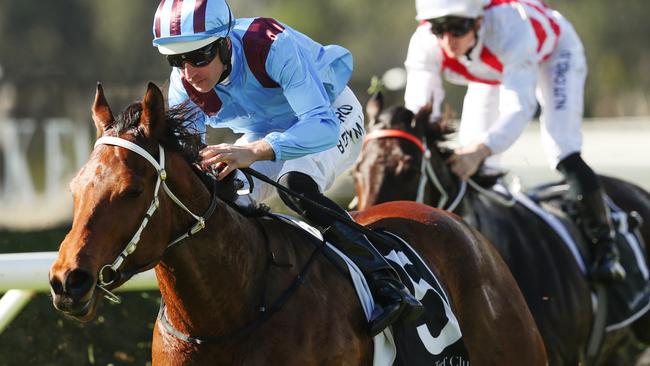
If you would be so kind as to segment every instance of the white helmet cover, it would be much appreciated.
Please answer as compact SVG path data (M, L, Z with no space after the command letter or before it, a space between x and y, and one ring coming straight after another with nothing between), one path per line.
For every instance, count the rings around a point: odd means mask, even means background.
M416 0L416 19L420 21L448 16L454 16L466 18L477 18L483 14L483 7L486 0Z
M157 47L162 54L177 54L192 51L202 47L222 37L226 37L234 24L234 16L225 0L187 0L183 1L161 0L154 17L153 30L154 39L152 44Z

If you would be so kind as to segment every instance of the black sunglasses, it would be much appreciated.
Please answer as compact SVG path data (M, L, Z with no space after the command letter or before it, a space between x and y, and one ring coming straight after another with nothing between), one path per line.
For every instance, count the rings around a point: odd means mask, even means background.
M465 35L474 28L476 21L475 19L458 17L449 16L451 17L445 17L428 20L431 24L431 32L436 36L441 38L444 33L448 32L454 37L461 37Z
M187 62L196 67L202 67L209 64L215 57L218 53L220 39L199 49L180 54L168 55L166 57L169 63L173 67L182 68L184 63Z

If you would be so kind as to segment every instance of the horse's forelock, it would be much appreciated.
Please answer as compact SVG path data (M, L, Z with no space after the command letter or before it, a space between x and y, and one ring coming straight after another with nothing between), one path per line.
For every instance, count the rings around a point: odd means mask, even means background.
M196 112L186 104L170 109L165 112L165 129L162 137L158 142L168 149L181 153L189 163L195 163L198 159L198 153L204 146L200 133L194 126L193 121ZM117 117L112 129L117 136L123 135L127 133L132 134L137 139L144 139L144 133L140 121L143 111L141 102L138 101L131 104L122 111Z

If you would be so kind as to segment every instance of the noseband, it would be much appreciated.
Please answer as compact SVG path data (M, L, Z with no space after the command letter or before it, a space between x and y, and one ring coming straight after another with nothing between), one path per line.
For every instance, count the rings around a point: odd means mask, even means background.
M449 200L449 196L447 192L440 182L430 161L431 156L431 152L427 145L426 139L421 139L412 134L402 130L390 129L380 129L368 133L364 139L364 147L370 140L386 138L396 138L408 141L416 145L422 154L422 159L420 169L420 178L415 202L424 203L424 193L426 184L430 182L441 195L436 206L438 208L452 211L457 207L465 193L467 185L467 182L461 182L458 193L449 206L445 207Z
M165 168L165 155L164 148L159 144L160 162L156 161L154 157L141 147L127 140L121 138L109 136L105 136L98 139L95 143L94 147L101 145L112 145L122 147L134 152L143 157L153 166L157 173L157 178L152 201L139 228L125 247L112 264L106 264L99 271L96 287L103 291L107 299L118 304L121 300L107 288L118 280L124 278L128 279L135 274L141 271L149 268L156 264L158 260L151 263L136 270L130 271L127 276L120 276L119 270L126 258L135 251L140 240L141 234L147 225L150 219L159 206L158 194L161 185L172 201L195 219L196 223L187 231L182 235L170 242L165 250L165 253L173 246L183 240L197 233L205 227L205 220L210 217L216 208L217 198L215 190L213 190L210 206L202 216L195 215L176 197L166 184L167 174Z

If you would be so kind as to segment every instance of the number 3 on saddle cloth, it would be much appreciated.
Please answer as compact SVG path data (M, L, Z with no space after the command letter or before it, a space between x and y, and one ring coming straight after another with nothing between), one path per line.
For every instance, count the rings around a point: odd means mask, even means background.
M464 344L459 324L450 306L450 302L439 281L409 244L396 235L389 232L380 232L387 240L381 243L372 243L394 268L407 288L425 307L425 313L414 322L408 323L398 321L374 338L374 359L373 366L407 365L424 364L434 365L443 363L464 366L470 366L468 354ZM369 320L374 304L368 286L363 275L354 263L332 245L328 244L324 251L325 255L350 277L352 281L366 316ZM306 223L290 216L270 214L276 218L301 228L313 235L318 242L323 240L320 232Z
M625 269L627 274L624 281L606 285L607 299L607 317L605 330L609 332L626 326L650 310L650 274L645 260L647 248L636 226L640 224L634 214L626 213L608 198L608 204L616 231L616 244L620 254L620 263ZM492 188L500 194L512 196L518 203L523 205L534 213L563 239L563 243L572 254L582 273L586 275L586 267L589 262L587 244L584 239L568 228L572 223L571 215L568 211L569 204L565 199L569 186L557 183L553 183L533 188L525 193L508 191L503 185L498 184Z

